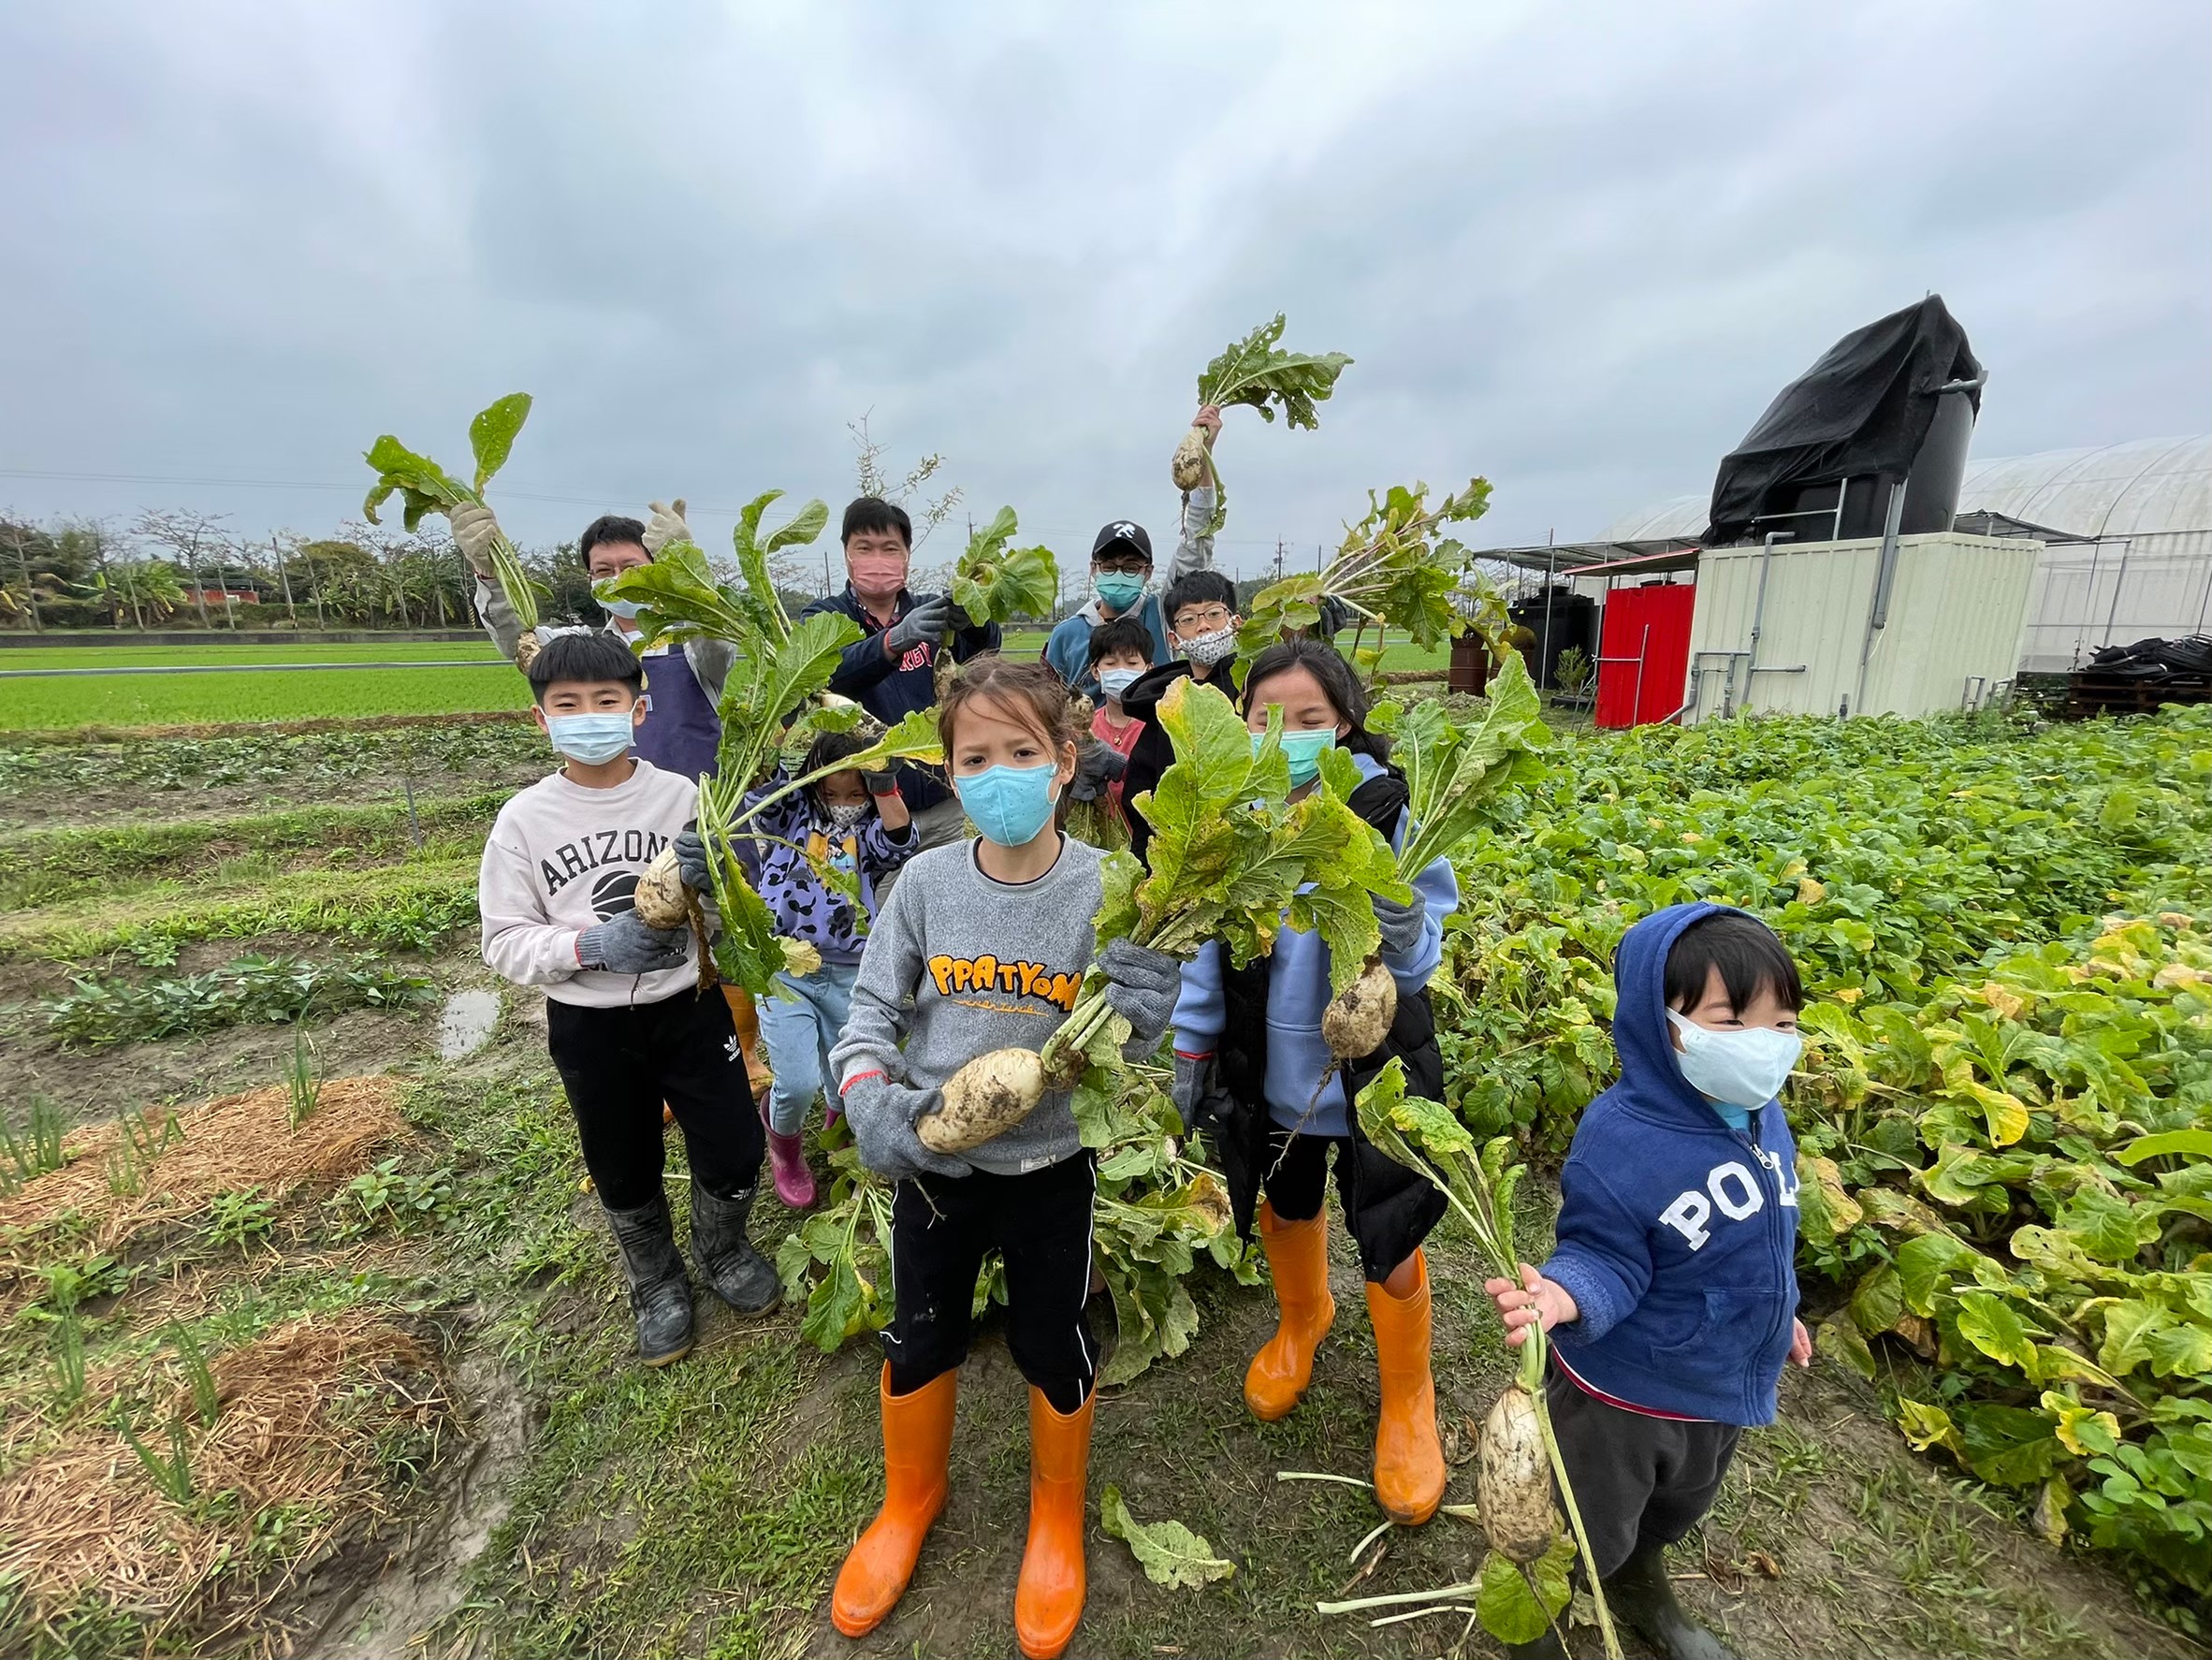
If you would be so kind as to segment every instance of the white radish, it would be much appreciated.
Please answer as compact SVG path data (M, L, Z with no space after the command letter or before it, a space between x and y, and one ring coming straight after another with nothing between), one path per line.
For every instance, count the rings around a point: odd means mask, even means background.
M1552 1478L1541 1422L1533 1395L1517 1381L1499 1394L1484 1423L1477 1460L1477 1501L1480 1522L1493 1548L1513 1562L1526 1564L1542 1558L1556 1536L1558 1524L1552 1503Z
M1341 1061L1362 1059L1383 1045L1396 1015L1397 997L1394 978L1378 958L1369 957L1358 977L1324 1009L1320 1022L1321 1031L1332 1056Z
M1206 473L1206 449L1201 431L1195 427L1186 431L1171 456L1171 474L1175 488L1186 492L1198 488L1203 483Z
M962 1153L993 1139L1022 1121L1041 1102L1045 1087L1045 1070L1039 1052L1024 1048L1008 1048L988 1053L965 1064L942 1087L943 1106L916 1121L918 1138L932 1151L946 1154Z
M683 881L673 844L663 849L638 878L633 898L637 916L650 928L665 930L683 926L690 919L692 898Z

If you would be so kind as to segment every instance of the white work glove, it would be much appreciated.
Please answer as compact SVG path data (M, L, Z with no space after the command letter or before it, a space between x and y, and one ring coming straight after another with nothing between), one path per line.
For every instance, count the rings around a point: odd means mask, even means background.
M650 502L651 516L646 530L643 544L649 556L655 556L671 542L695 542L685 517L686 502L678 497L672 504L658 502Z
M480 503L470 502L454 507L447 516L452 535L473 573L488 582L495 576L491 557L491 544L502 532L491 508Z

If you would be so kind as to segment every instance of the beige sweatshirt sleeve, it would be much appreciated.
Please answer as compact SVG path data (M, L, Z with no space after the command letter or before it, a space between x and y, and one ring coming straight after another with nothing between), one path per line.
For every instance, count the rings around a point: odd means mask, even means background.
M496 824L481 859L478 890L481 924L481 953L486 963L502 976L518 984L549 985L569 980L579 972L576 947L580 930L548 920L526 852L501 837L502 826Z

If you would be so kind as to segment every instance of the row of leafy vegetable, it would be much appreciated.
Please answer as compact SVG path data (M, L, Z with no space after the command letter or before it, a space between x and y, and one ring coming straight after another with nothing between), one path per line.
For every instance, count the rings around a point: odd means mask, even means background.
M1479 1134L1509 1129L1547 1154L1564 1148L1580 1108L1611 1075L1609 954L1626 925L1657 906L1702 896L1745 905L1779 928L1807 974L1809 1055L1789 1103L1801 1147L1802 1257L1825 1354L1876 1379L1905 1434L1982 1481L2015 1491L2047 1537L2074 1533L2152 1571L2180 1621L2212 1588L2212 714L2196 708L2132 721L2036 728L1972 721L1754 721L1597 736L1504 809L1515 822L1461 852L1464 909L1453 921L1438 996L1456 1112Z

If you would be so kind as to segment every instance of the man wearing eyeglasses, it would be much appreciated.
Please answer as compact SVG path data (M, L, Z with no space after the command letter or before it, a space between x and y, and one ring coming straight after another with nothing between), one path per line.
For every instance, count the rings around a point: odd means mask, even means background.
M1216 686L1232 700L1239 694L1233 673L1239 622L1236 587L1229 576L1210 569L1192 572L1171 584L1162 602L1170 644L1179 654L1178 659L1150 671L1124 691L1122 703L1125 713L1144 722L1123 773L1123 793L1132 853L1144 860L1151 832L1133 798L1153 789L1174 758L1171 743L1157 718L1157 705L1171 686L1184 676Z
M1127 519L1111 521L1098 531L1091 555L1091 596L1081 609L1060 622L1052 633L1041 655L1065 683L1097 703L1101 692L1088 659L1092 630L1123 615L1138 617L1152 635L1154 664L1166 664L1173 659L1159 594L1150 587L1155 559L1150 536L1142 525ZM1210 452L1222 423L1218 408L1201 405L1191 424L1201 431L1209 456L1206 479L1185 495L1179 542L1168 573L1169 589L1187 574L1211 568L1215 492L1211 472Z

